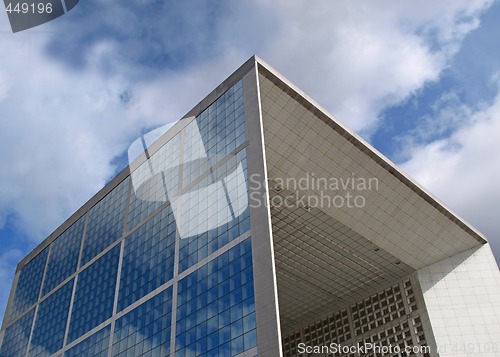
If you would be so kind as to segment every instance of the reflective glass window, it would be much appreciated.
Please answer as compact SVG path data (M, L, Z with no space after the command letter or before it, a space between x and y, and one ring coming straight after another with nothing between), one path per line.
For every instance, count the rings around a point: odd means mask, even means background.
M127 202L129 183L128 177L116 187L94 206L90 210L84 241L81 265L85 264L122 236L123 232L124 218Z
M42 297L49 292L76 271L83 233L86 215L84 215L51 243L48 263L43 285Z
M48 253L48 249L46 248L36 256L22 268L19 277L16 288L11 310L10 315L10 322L38 300L39 295Z
M155 216L132 233L125 239L125 243L120 285L118 305L118 312L173 278L175 244L176 234L176 227L173 215L169 205Z
M156 295L123 316L116 321L113 342L113 356L118 357L138 356L163 357L170 355L170 338L172 302L172 287Z
M249 229L246 163L246 151L241 146L245 141L245 126L242 82L238 81L171 139L145 162L131 173L132 179L131 203L129 213L129 230L154 212L166 201L170 201L176 222L178 235L182 239L180 271L183 271Z
M196 118L198 126L204 146L205 150L209 156L224 155L230 153L238 146L244 143L245 139L244 118L243 95L242 82L238 81L235 85L230 88Z
M37 313L31 343L29 357L49 356L62 348L63 344L70 304L73 287L73 279L62 286L46 299L40 303Z
M251 244L251 237L206 264L179 281L178 289L176 337L176 355L183 356L234 356L256 346L256 333L254 295Z
M79 343L64 353L64 357L108 357L109 344L110 332L111 329L109 324L107 326L96 332Z
M132 179L132 187L128 217L128 229L130 230L150 215L164 203L177 193L179 185L178 181L179 175L180 135L178 134L171 139L147 160L131 173Z
M250 226L247 185L247 174L246 149L242 149L235 157L235 162L227 164L238 166L228 168L223 164L219 166L206 178L207 182L200 182L200 189L194 187L191 193L183 195L179 204L173 202L176 219L180 218L180 225L187 225L181 234L179 257L179 271L182 272L249 230ZM214 182L222 182L221 187L203 191L202 197L202 187L214 186Z
M33 318L35 313L35 309L32 309L18 320L6 329L1 348L0 349L0 356L18 357L25 356L29 339Z
M109 251L84 270L79 273L77 280L77 286L75 294L68 337L68 341L71 342L77 338L111 317L113 309L115 291L119 256L120 252L120 246L118 245Z

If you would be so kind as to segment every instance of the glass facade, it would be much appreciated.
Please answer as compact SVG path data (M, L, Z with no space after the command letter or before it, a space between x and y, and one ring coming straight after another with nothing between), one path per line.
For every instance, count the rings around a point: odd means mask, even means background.
M48 249L46 248L36 256L21 270L18 281L10 313L10 320L12 321L38 300L48 254Z
M46 299L42 301L38 307L30 347L30 356L48 356L62 348L64 340L66 326L73 287L73 280L70 280Z
M244 241L201 267L181 280L178 286L177 315L177 334L175 350L175 356L233 356L241 353L246 350L256 346L254 291L253 280L251 246L250 237Z
M85 357L89 356L98 357L107 357L108 355L110 337L111 327L110 325L107 325L68 350L64 353L64 357Z
M127 201L129 185L127 179L122 182L100 201L90 210L83 247L83 251L80 266L84 265L101 252L120 237L123 233L124 217Z
M116 283L119 255L121 250L117 245L101 257L86 269L83 270L78 276L77 286L75 294L68 335L68 341L71 342L112 316Z
M83 216L62 234L51 244L49 257L43 287L42 296L44 296L76 271L78 263L78 259L82 241L84 225L86 216Z
M117 320L115 326L113 344L113 356L119 357L136 356L169 356L170 352L171 324L172 302L172 289L170 286L168 289L151 298Z
M178 191L179 170L177 169L180 162L180 139L181 135L177 134L157 151L148 161L140 166L131 174L134 182L140 181L142 185L134 185L133 193L130 198L130 205L128 215L128 230L132 229L154 212L165 202ZM154 174L161 171L161 174Z
M180 215L191 222L197 222L190 227L194 231L201 225L208 227L208 221L215 221L219 219L213 217L232 217L227 222L219 225L200 234L196 234L189 239L181 239L179 255L180 255L179 266L180 271L184 271L250 229L250 222L246 188L247 184L246 153L244 148L235 157L240 160L238 166L241 172L236 169L231 174L235 174L235 177L231 177L228 187L232 187L227 191L227 197L219 197L200 201L200 197L196 193L184 199ZM217 179L218 171L212 172L212 177L208 176L204 180L200 181L199 186L207 187L213 184ZM208 213L202 221L198 210L202 210ZM222 173L229 171L223 163L219 168ZM191 200L199 203L195 212L191 209L193 205Z
M123 309L167 282L173 278L174 268L175 240L176 232L175 221L169 205L150 220L136 230L125 239L125 244L121 274L120 286L118 302L118 311L124 310Z
M31 310L22 316L7 328L6 328L1 350L1 356L7 356L18 357L25 356L27 350L29 339L31 329L35 312L35 309L31 309Z
M0 351L0 356L159 356L234 356L257 346L250 223L248 204L246 146L242 81L230 88L195 118L190 119L183 128L39 253L20 270Z

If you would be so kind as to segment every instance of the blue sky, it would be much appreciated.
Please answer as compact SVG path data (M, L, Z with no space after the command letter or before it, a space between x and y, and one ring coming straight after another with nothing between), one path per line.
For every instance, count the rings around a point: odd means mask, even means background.
M488 0L457 0L452 2L350 1L218 1L139 1L85 0L65 16L33 29L12 35L5 12L0 14L0 244L0 315L4 311L17 262L30 251L88 199L124 166L128 145L143 131L178 119L251 55L257 54L400 166L433 194L488 237L498 260L500 256L500 186L500 92L500 3Z

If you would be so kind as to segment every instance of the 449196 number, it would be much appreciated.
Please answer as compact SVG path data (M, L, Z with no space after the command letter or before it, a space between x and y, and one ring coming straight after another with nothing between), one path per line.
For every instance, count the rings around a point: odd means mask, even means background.
M52 13L52 5L49 1L49 3L37 3L39 4L31 3L17 3L15 4L9 3L6 8L6 13L18 13L18 14L22 13L24 14L31 13L35 14L36 13L41 14L45 13L49 14Z

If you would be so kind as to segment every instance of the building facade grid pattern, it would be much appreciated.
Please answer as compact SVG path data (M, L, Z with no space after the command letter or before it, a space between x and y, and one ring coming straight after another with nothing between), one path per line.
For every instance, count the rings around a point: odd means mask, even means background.
M19 357L25 356L28 346L29 338L35 312L35 307L22 316L6 329L2 344L1 353L0 355L6 356Z
M170 355L170 348L172 300L172 287L170 287L140 305L117 320L115 325L113 342L112 357L142 356L147 357L166 357Z
M255 312L251 244L251 237L247 239L193 272L179 282L178 286L176 356L234 356L256 346Z
M84 265L123 235L123 227L124 215L126 207L130 180L128 178L123 181L93 207L90 211L83 245L83 249L80 266Z
M109 343L111 329L111 325L108 325L86 338L71 348L64 352L64 357L86 357L90 356L97 357L108 357Z
M202 234L181 238L177 229L178 223L169 201L169 196L175 196L180 188L194 189L198 186L209 185L223 178L225 172L233 173L237 167L240 178L235 182L230 182L230 189L225 191L228 203L246 207L247 179L242 85L239 81L197 117L192 123L200 129L201 147L193 148L211 157L207 170L194 171L182 185L178 180L183 170L188 172L190 165L178 165L166 172L172 181L167 186L153 177L145 186L146 192L137 192L130 177L122 181L21 270L11 316L13 323L6 329L0 353L15 356L137 356L167 356L170 349L171 325L178 327L173 337L181 339L193 332L182 331L192 322L179 317L171 323L172 307L181 316L184 307L180 305L173 307L171 303L188 291L180 289L179 297L173 297L174 262L179 260L179 273L191 271L181 282L196 276L200 278L199 285L205 286L209 277L203 277L203 272L218 264L226 279L216 284L217 294L229 293L213 310L214 305L202 307L207 301L205 296L195 296L196 306L207 312L203 326L213 323L214 317L230 321L228 326L224 325L220 337L223 355L234 355L256 346L256 326L250 238L229 250L221 248L250 230L249 211L232 208L233 214L228 221ZM151 162L160 162L180 148L188 146L179 143L188 131L179 134L151 157ZM217 355L219 336L216 330L217 336L206 336L185 347ZM192 266L208 259L200 273ZM202 288L194 286L190 289L200 292ZM181 250L175 250L176 239ZM37 321L32 321L38 308ZM23 312L32 305L32 311ZM55 253L50 257L51 248Z
M86 215L84 215L73 224L64 232L51 244L49 256L43 285L42 295L43 297L75 272L77 268L80 250L82 242Z
M135 185L132 186L128 216L128 230L132 230L136 226L159 208L165 202L169 200L177 194L179 187L179 173L181 132L174 136L145 162L135 169L131 174L133 182L145 182L141 186Z
M288 335L283 337L283 351L285 357L293 357L300 356L298 347L301 342L308 346L326 346L333 342L338 345L347 346L363 345L367 344L379 346L380 348L397 346L404 352L406 347L427 346L427 342L419 313L419 309L414 294L414 290L410 277L402 281L376 293L320 320ZM365 355L371 357L375 357L381 355L373 351ZM388 354L388 356L405 356L401 353ZM427 353L415 354L415 356L431 356ZM355 357L355 353L345 355Z
M120 311L167 282L173 278L174 270L174 261L176 229L173 213L168 205L146 223L126 237L122 264L119 295L117 311Z
M20 272L12 305L9 318L12 321L31 306L38 300L39 296L49 250L46 248L31 260Z
M86 269L81 272L78 277L68 335L68 341L71 342L100 324L112 316L119 256L120 252L120 246L115 246Z
M50 295L46 300L42 301L38 307L31 340L29 355L35 357L49 356L63 347L65 333L74 282L73 279L66 283L53 294Z

